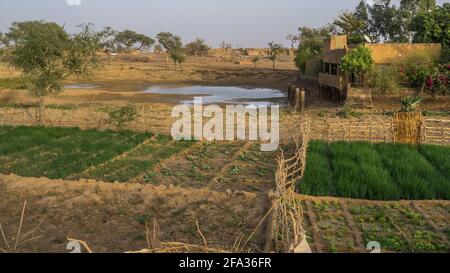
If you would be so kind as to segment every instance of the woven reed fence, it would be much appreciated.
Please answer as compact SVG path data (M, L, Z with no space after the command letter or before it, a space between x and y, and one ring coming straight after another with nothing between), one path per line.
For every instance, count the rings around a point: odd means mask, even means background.
M101 106L94 104L88 106L79 108L69 109L62 107L46 108L46 126L67 127L78 127L84 129L116 129L109 118L107 113L101 110ZM167 116L158 113L159 109L153 109L151 105L137 105L137 116L136 120L129 123L125 128L131 130L140 132L149 130L159 126L163 127L165 123L160 121L165 121L170 119L170 111ZM40 125L37 117L36 108L32 107L20 107L8 108L0 108L0 126L10 125L11 126L17 126L21 125L30 126Z
M450 119L424 118L422 124L421 133L422 143L438 145L450 145Z
M305 252L305 249L309 249L306 240L305 230L303 228L303 214L301 206L295 196L295 190L296 184L303 176L306 165L306 154L308 146L310 127L309 122L305 122L301 127L301 134L300 139L295 139L296 147L294 153L291 157L287 158L282 150L278 157L278 166L276 174L276 189L273 204L272 225L274 248L275 252L289 253L298 252Z
M416 143L442 145L450 145L450 119L443 118L439 119L426 117L421 117L421 121L415 112L411 119L400 122L398 116L391 117L385 116L368 116L363 119L352 118L348 119L332 118L315 120L311 125L311 133L310 138L316 140L322 140L330 142L339 141L358 141L381 142L404 143ZM410 123L409 128L405 125L401 126L402 122ZM418 128L414 129L416 122L421 126ZM414 142L410 139L416 139Z

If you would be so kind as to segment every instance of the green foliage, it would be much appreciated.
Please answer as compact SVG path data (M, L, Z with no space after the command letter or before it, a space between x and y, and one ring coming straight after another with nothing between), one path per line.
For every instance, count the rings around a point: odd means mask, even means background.
M260 60L260 57L258 56L254 56L256 57L253 57L251 61L255 66L255 69L257 65Z
M52 179L67 178L73 175L81 172L92 166L101 164L131 149L152 135L148 133L136 133L128 131L117 132L107 131L99 131L91 130L83 131L77 128L57 128L35 127L0 127L0 166L0 171L5 174L10 173L14 173L22 176L37 177L45 176Z
M401 111L404 112L412 112L416 111L418 106L419 106L422 101L422 100L420 97L416 96L407 96L409 97L404 97L401 101L402 106Z
M279 55L281 55L284 49L283 45L275 43L276 42L271 42L267 45L269 45L269 58L273 63L273 69L275 69L276 63L277 58L278 60Z
M346 55L342 59L341 64L341 68L343 72L349 73L353 73L357 75L362 76L366 73L371 71L374 65L374 61L372 57L371 50L363 45L359 45L356 49L352 50Z
M449 93L449 86L450 70L448 65L441 65L435 62L435 61L429 54L423 53L417 53L409 57L397 64L401 73L400 74L404 81L411 83L413 87L420 89L421 92L426 91L434 95L444 95Z
M98 39L92 30L91 25L82 25L82 30L79 34L71 35L67 34L62 27L54 23L48 23L40 21L13 23L7 35L7 40L14 43L10 47L12 48L10 62L14 66L22 70L26 79L31 83L31 90L34 95L42 97L59 93L62 89L62 80L72 75L77 75L87 77L92 70L99 67L96 51L99 49Z
M127 106L115 109L107 109L108 118L110 123L114 125L116 128L123 129L125 125L126 125L131 122L136 120L138 115L137 109L135 105L129 104Z
M176 67L177 63L180 64L180 68L182 66L182 62L183 64L186 60L186 57L184 53L180 50L173 50L169 52L170 59L171 58L174 62Z
M340 29L341 34L346 34L348 37L348 42L351 44L356 44L361 43L365 41L364 36L365 21L357 17L354 13L350 12L345 12L339 16L337 20L332 23Z
M373 90L376 93L384 95L390 94L394 94L398 93L399 89L398 83L400 78L398 69L394 66L389 66L385 67L379 67L371 71L368 82L369 85Z
M145 35L134 32L136 31L129 30L125 30L122 32L118 32L120 33L115 34L115 41L118 45L119 49L120 48L124 47L127 52L131 51L131 50L135 45L137 50L142 50L148 48L150 48L156 41L153 39ZM112 34L112 30L106 30L107 32L103 35L108 35Z
M301 27L303 28L299 28L300 34L299 36L300 42L295 60L294 60L296 65L300 70L301 72L305 73L305 65L306 61L321 55L323 47L323 40L331 36L332 30L330 27L319 28L315 29L306 27Z
M446 174L450 167L448 160L444 158L448 152L446 147L434 146L423 146L418 149L413 146L394 144L373 144L362 142L339 142L328 144L318 141L312 141L309 146L305 176L299 187L300 193L323 196L327 195L345 197L376 200L392 200L407 199L411 200L430 199L450 199L450 179ZM426 160L436 155L434 159L430 161Z
M352 107L349 105L345 105L337 114L339 117L344 118L349 118L354 117L359 118L364 115L362 114L364 113L354 111Z
M449 25L450 11L450 3L445 3L441 6L442 7L438 6L434 9L430 10L423 10L414 17L412 21L412 29L414 33L414 42L429 43L441 43L444 49L448 49L450 46L450 29Z
M0 88L15 89L20 90L27 89L29 84L29 82L25 79L21 77L17 77L19 78L0 78Z
M197 38L195 41L188 44L185 46L187 53L188 54L192 56L196 56L198 55L203 57L203 56L207 55L208 52L211 48L207 45L203 39Z
M159 43L167 52L171 51L175 51L181 49L182 45L181 38L172 34L173 33L166 32L162 32L158 34L157 35L157 39Z

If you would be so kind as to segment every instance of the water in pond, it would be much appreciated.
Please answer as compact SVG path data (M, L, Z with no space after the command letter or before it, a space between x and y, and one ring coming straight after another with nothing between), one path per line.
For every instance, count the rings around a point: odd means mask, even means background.
M249 89L240 87L218 86L191 86L177 87L155 86L147 89L143 92L155 94L172 95L181 95L182 97L179 102L182 103L192 104L193 101L193 97L203 97L203 104L220 104L224 103L239 104L268 105L272 104L276 102L281 102L286 96L283 92L274 89L258 88Z
M98 88L98 85L94 84L85 83L81 83L79 84L70 84L65 86L66 89L93 89Z

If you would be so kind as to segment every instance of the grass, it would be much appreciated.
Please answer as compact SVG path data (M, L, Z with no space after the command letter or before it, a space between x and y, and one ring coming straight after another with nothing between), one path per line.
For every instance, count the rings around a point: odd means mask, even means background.
M450 152L449 147L429 146L422 146L418 148L413 146L396 144L372 144L364 142L337 142L329 144L318 141L311 141L307 158L307 166L304 179L299 187L299 191L304 194L322 196L332 196L376 200L398 200L403 199L412 200L435 199L450 200L450 160L449 156Z
M16 78L0 78L0 88L15 89L22 90L27 89L28 85L28 83L24 78L18 77Z
M0 127L0 171L3 173L14 173L22 176L33 177L39 177L43 176L54 179L61 178L66 178L74 174L79 173L92 166L95 166L110 160L115 157L125 152L130 150L152 136L152 133L136 133L128 131L117 132L88 130L86 132L76 128L54 128L32 127Z
M0 108L21 108L26 109L33 108L37 107L37 104L26 104L8 103L0 103ZM64 104L60 105L54 104L47 104L44 106L48 109L70 110L74 110L77 109L78 106L74 104Z

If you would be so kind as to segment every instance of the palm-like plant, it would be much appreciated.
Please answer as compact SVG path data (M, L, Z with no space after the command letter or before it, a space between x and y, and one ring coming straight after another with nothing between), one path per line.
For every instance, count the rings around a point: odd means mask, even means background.
M423 100L419 97L418 96L414 97L410 96L411 97L406 97L401 100L402 106L401 112L412 112L416 111L417 107L419 106L422 101Z

